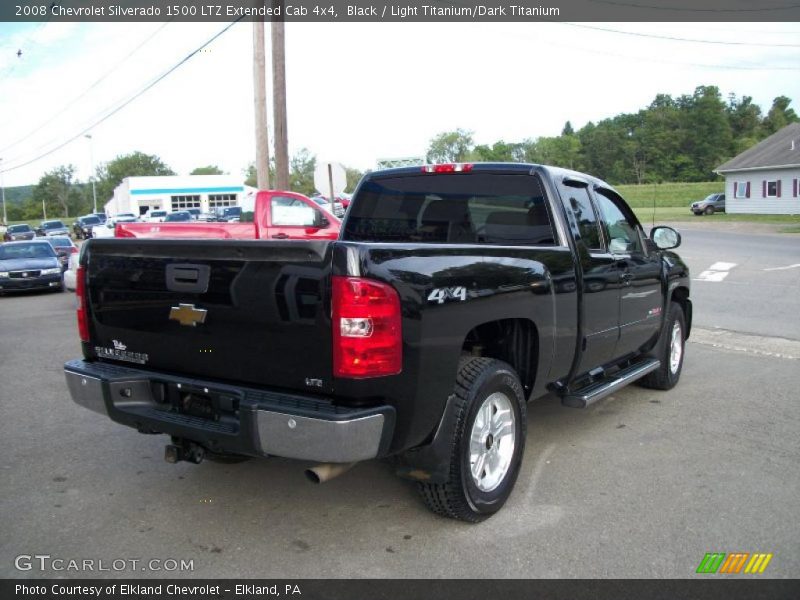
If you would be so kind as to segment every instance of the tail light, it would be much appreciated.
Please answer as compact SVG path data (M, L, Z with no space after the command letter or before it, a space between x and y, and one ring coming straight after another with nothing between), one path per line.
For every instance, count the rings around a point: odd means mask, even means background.
M73 254L78 252L78 250L77 246L71 246L70 249L70 253Z
M82 342L89 342L88 316L85 277L85 268L79 265L76 275L77 316L79 336Z
M474 165L467 163L447 163L443 164L427 165L422 167L422 172L427 173L443 173L466 172L472 171Z
M399 374L402 369L402 347L400 301L397 292L389 285L377 281L353 277L332 276L333 365L335 377L352 378L366 378Z

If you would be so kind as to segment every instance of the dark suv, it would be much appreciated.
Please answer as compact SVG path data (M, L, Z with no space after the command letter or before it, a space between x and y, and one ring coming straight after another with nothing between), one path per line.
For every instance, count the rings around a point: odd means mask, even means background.
M695 215L710 215L715 213L713 212L725 212L725 193L715 193L707 196L707 197L700 201L692 203L691 210Z
M3 235L3 241L13 241L32 240L35 236L34 230L27 224L9 225Z
M73 225L73 232L76 239L88 239L92 237L92 228L102 223L96 215L86 215L88 216L79 217Z

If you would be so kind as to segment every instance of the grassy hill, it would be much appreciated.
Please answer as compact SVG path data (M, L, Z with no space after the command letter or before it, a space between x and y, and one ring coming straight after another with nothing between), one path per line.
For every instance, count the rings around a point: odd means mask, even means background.
M692 201L699 200L713 193L720 193L724 191L724 181L716 182L667 183L657 184L646 184L640 185L632 184L615 186L620 193L632 208L652 207L654 196L656 207L682 207L687 209Z

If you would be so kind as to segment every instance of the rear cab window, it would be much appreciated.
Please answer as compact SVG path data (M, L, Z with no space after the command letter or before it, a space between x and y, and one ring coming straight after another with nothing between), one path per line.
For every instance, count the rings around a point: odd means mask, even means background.
M363 182L358 191L358 200L351 205L342 236L342 240L370 242L430 243L555 246L557 241L549 206L539 177L528 173L504 174L477 171L469 173L431 174L399 174L373 178Z

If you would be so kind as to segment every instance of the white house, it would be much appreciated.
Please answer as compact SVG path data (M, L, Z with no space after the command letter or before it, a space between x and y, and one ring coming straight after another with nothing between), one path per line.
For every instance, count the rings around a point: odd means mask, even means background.
M112 198L105 206L105 214L112 215L129 212L138 215L144 215L149 209L173 211L197 208L204 212L213 212L214 208L238 205L248 192L254 189L244 185L240 176L222 175L189 175L187 176L159 176L127 177L116 187Z
M715 171L725 177L726 213L784 214L800 214L800 123L793 123L783 128L754 146L718 167Z

